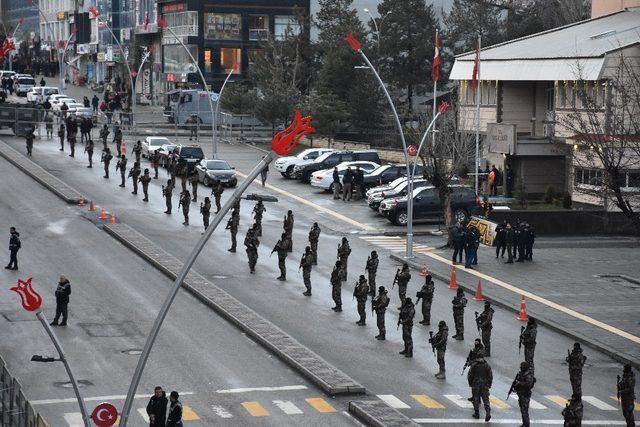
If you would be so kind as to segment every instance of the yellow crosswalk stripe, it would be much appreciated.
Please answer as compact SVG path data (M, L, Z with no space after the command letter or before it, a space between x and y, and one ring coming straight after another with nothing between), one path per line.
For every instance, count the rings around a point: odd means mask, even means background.
M193 410L192 408L186 405L183 405L183 412L182 416L183 420L188 421L192 421L199 420L200 418Z
M438 402L431 398L426 395L410 395L411 397L419 403L426 407L430 409L444 409L444 406L442 405Z
M565 407L568 402L568 400L560 396L556 395L545 395L545 398L555 403L559 406L563 408Z
M510 405L505 402L502 401L496 397L492 395L490 395L490 402L493 408L494 407L500 409L510 409L511 407Z
M319 412L324 413L331 413L336 412L335 408L334 408L327 402L324 399L320 398L306 398L305 401L311 406Z
M634 410L638 412L640 412L640 402L636 401L635 400L634 406ZM616 396L611 396L612 399L616 401L620 401L619 400Z
M241 404L247 411L252 416L256 417L260 417L269 416L269 412L259 403L255 401L251 401L253 402L242 402Z

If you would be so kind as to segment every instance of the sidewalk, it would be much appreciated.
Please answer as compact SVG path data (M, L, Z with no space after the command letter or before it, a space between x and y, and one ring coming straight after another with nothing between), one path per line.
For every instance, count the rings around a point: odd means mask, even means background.
M564 334L574 337L608 354L618 360L640 367L640 279L640 270L637 263L637 251L615 246L613 241L609 247L583 247L578 244L563 248L561 242L571 245L571 241L560 237L553 246L553 239L546 238L547 248L534 248L534 262L505 264L503 259L495 259L495 248L482 246L479 251L479 264L471 272L462 265L456 267L458 284L471 293L475 292L478 280L482 280L482 287L485 297L515 311L519 309L521 292L534 294L526 299L529 315ZM450 263L452 251L437 249L427 255L418 254L411 264L414 268L422 268L425 264L433 276L448 284L451 270ZM425 238L420 242L433 247L441 247L443 239Z

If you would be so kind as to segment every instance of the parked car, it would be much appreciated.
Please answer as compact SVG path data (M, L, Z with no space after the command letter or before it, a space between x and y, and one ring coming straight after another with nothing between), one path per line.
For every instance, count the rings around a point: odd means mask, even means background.
M39 104L44 102L48 97L55 94L59 94L59 89L56 87L50 87L46 86L44 87L40 86L36 86L30 90L27 94L27 101L33 103Z
M198 146L183 146L181 145L174 149L174 153L177 155L179 163L186 163L188 172L192 171L200 161L204 159L204 154L202 148Z
M305 165L311 163L318 157L324 153L334 151L333 149L317 148L311 148L303 151L295 156L287 156L277 159L274 163L274 168L286 178L292 178L292 174L295 166Z
M73 113L77 116L75 117L88 118L93 119L93 111L92 109L87 107L81 106L82 107L77 107L73 109ZM71 112L71 108L70 106L70 110Z
M178 146L179 145L173 144L165 144L161 146L161 147L157 149L157 151L159 155L159 165L166 168L167 167L169 162L168 161L170 156L173 152Z
M158 137L155 136L151 137L146 137L142 144L142 157L147 157L158 149L164 145L170 145L171 143L168 138L164 137Z
M395 164L387 164L389 165L384 165L368 174L364 176L364 185L366 189L391 182L400 177L406 177L406 169L405 165ZM416 165L416 176L422 176L423 167L420 165Z
M330 168L312 173L311 184L314 187L333 192L333 168ZM343 177L349 167L354 170L358 167L366 174L379 167L378 163L366 161L356 161L352 162L345 162L337 166L341 183ZM341 190L341 184L340 185Z
M73 102L67 102L68 112L69 113L74 113L80 108L85 108L83 103Z
M65 103L69 106L69 104L77 104L77 102L75 99L67 97L58 97L60 98L56 98L52 101L50 101L52 105L52 110L55 111L60 111L61 106Z
M472 216L481 212L481 201L472 188L460 185L449 186L452 190L451 199L451 206L455 222L464 222ZM439 219L442 215L442 206L436 189L432 186L421 187L413 190L413 217L414 221L421 221L429 219ZM407 196L384 200L380 205L379 212L395 225L406 225L408 221L407 210Z
M408 189L408 180L404 179L395 187L386 191L378 192L371 195L367 197L367 202L370 208L377 212L379 208L382 201L387 199L399 197L406 196ZM420 178L418 179L414 179L413 185L415 189L425 187L431 184L425 179Z
M199 181L203 183L206 186L211 186L216 179L221 182L224 186L233 187L237 186L237 179L235 171L225 160L213 159L203 159L194 167L197 172Z
M389 183L376 186L371 188L367 190L365 194L367 198L377 193L385 191L388 191L394 188L402 182L406 180L406 177L400 177Z
M305 183L309 183L311 178L311 173L321 170L331 168L344 162L355 161L370 161L380 164L381 162L377 152L370 150L365 150L361 151L336 151L325 153L318 157L314 162L304 165L299 165L294 168L293 175L296 179L300 180Z
M21 76L17 78L16 77L14 85L15 91L17 96L25 96L31 89L35 87L36 83L34 78L30 76Z

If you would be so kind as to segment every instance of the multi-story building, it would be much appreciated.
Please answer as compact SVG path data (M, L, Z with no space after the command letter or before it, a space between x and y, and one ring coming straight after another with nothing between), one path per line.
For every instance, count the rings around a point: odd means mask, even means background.
M482 140L482 166L493 163L508 173L503 174L514 188L518 181L523 183L527 193L541 195L549 185L557 192L570 192L574 201L610 207L603 198L590 196L602 180L602 171L597 164L586 170L573 135L563 124L574 113L585 109L578 95L578 87L598 101L596 106L605 114L604 106L608 102L616 102L608 87L621 56L632 59L640 74L640 34L637 29L640 22L640 8L624 10L496 45L483 48L480 55L480 110L479 121ZM458 82L459 124L461 129L472 132L477 128L476 91L470 88L475 56L472 52L457 56L449 78ZM640 191L640 170L625 170L625 184L628 191Z
M31 2L23 0L0 0L0 8L3 24L7 30L16 28L16 27L22 18L23 21L18 32L16 35L19 40L29 40L33 31L36 35L38 32L39 20L37 7L32 4Z

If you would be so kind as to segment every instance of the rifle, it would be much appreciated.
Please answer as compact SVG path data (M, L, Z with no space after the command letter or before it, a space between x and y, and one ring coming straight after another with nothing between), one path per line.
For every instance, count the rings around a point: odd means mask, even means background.
M435 346L433 344L433 331L429 331L429 335L430 337L428 341L430 344L431 342L432 350L432 351L434 355L436 354L435 350Z
M525 327L523 326L521 326L521 331L519 339L519 354L521 353L521 349L523 340L523 333L525 329Z
M507 401L509 398L511 393L515 391L515 387L518 381L520 374L519 372L516 376L516 377L512 383L512 384L508 392L507 397Z
M272 256L275 251L276 251L279 246L281 242L281 241L280 239L274 247L270 254L270 258Z
M467 360L463 366L462 373L461 371L461 376L463 376L465 370L469 365L469 360L467 357Z
M166 186L162 185L162 194L164 198L166 195L165 187Z
M475 318L477 329L477 330L480 336L480 329L479 314L476 310L475 313Z
M398 276L400 272L400 268L398 268L396 273L394 279L392 286L392 290L394 288L398 280Z
M301 268L303 267L303 263L305 259L305 254L303 254L301 258L300 265L299 263L298 273L299 273Z

